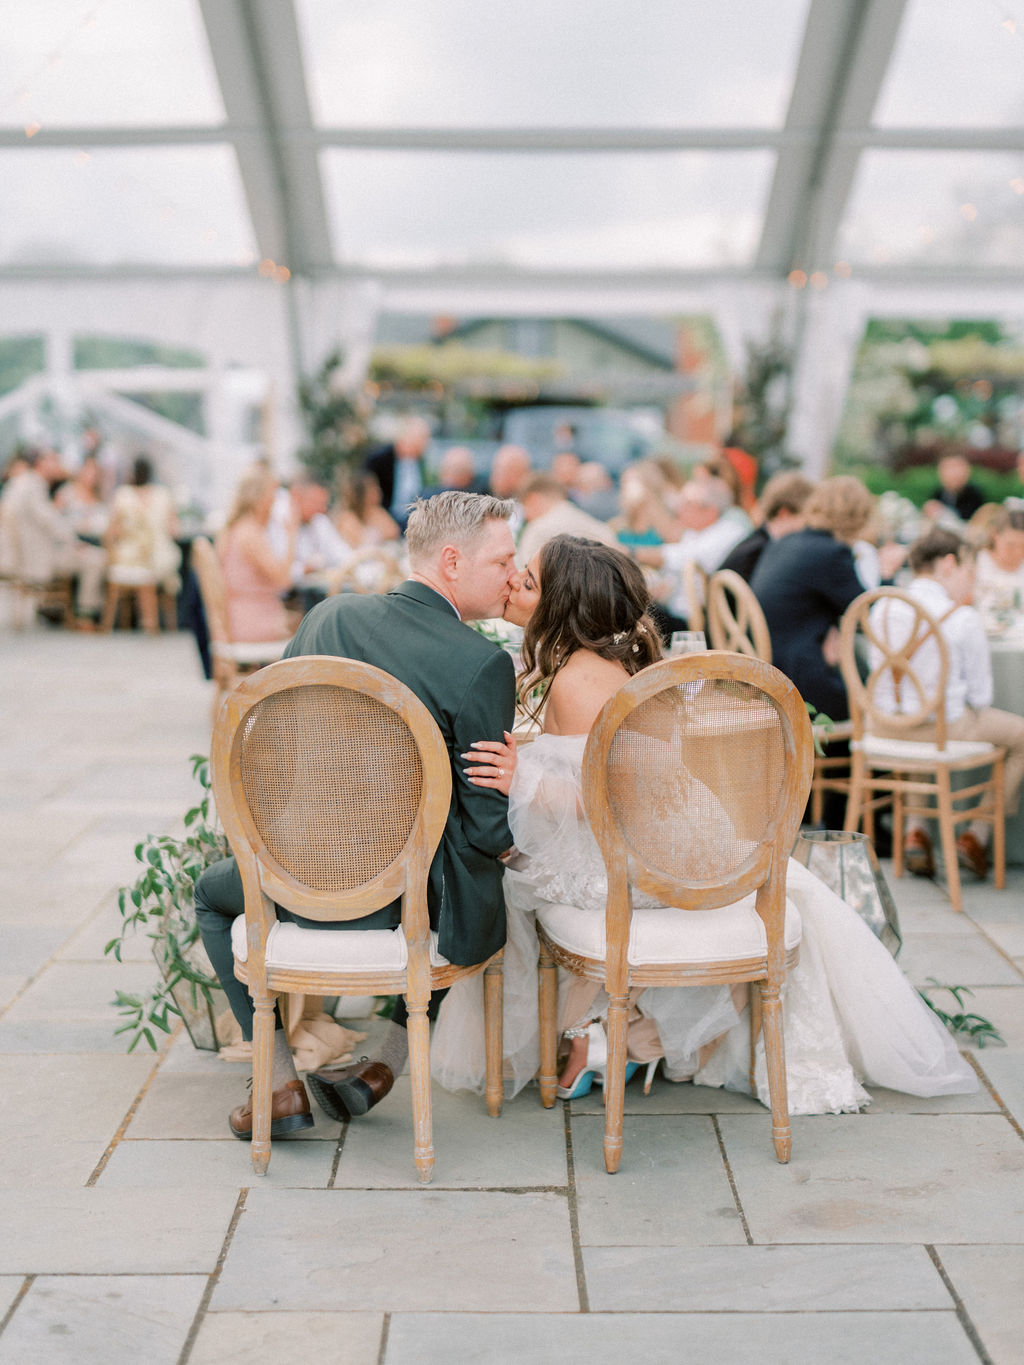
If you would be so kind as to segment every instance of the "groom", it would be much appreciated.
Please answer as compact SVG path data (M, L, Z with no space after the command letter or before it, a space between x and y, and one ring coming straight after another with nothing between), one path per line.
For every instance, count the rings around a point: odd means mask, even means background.
M508 522L514 507L508 500L451 490L416 505L407 528L410 578L386 596L339 595L323 601L305 617L284 656L335 655L376 665L406 684L430 710L447 744L453 776L452 801L442 840L430 869L428 899L431 926L439 930L438 952L457 965L484 962L505 944L505 918L499 856L512 845L504 794L468 782L460 757L476 739L501 739L514 720L514 672L510 656L463 622L501 616L515 571L515 548ZM234 977L230 932L233 919L244 912L244 897L235 859L230 857L209 867L196 886L196 915L203 941L245 1039L252 1039L253 1004L246 988ZM308 1077L314 1095L332 1118L345 1119L364 1114L390 1091L408 1056L406 1001L400 996L378 1057L343 1069L325 1069ZM274 1043L271 1137L283 1137L313 1125L310 1107L279 1017ZM333 926L305 920L279 908L278 917L311 927L354 931L396 927L400 922L400 901L362 919ZM233 1134L246 1141L252 1136L252 1100L232 1111L229 1121ZM433 1018L441 996L436 992L429 1013Z

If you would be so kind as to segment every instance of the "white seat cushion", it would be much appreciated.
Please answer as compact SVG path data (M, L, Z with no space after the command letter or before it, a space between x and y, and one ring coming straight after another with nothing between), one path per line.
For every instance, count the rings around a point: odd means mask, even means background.
M631 965L683 962L694 963L761 957L768 951L764 924L755 909L755 897L753 893L732 904L718 909L689 911L671 907L640 908L633 911L627 957ZM537 908L537 919L550 940L571 953L602 961L606 952L605 913L566 905L545 905ZM798 909L787 897L784 940L787 951L800 944L802 928Z
M278 921L270 930L267 948L267 964L269 968L308 971L394 972L404 970L408 964L408 948L402 927L391 930L361 930L309 929L290 922ZM232 925L232 946L235 959L244 962L248 959L245 916L237 916ZM450 964L437 950L437 932L430 931L430 963L437 968Z
M945 748L941 749L935 744L924 741L909 741L866 735L862 741L851 746L860 749L871 762L896 765L902 759L914 762L930 763L957 762L973 757L983 761L992 757L996 747L983 741L947 740Z
M289 641L281 640L278 641L241 643L212 642L211 650L217 656L230 658L240 664L250 663L261 664L271 663L280 660Z

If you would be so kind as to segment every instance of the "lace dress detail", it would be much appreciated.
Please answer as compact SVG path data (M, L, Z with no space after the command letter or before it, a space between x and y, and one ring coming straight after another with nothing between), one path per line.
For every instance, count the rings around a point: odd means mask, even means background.
M918 996L884 946L850 908L802 865L789 861L786 893L800 913L803 932L799 964L789 972L782 999L790 1114L855 1112L871 1101L863 1082L922 1096L973 1092L979 1084L974 1071L960 1056L950 1035ZM505 1045L506 1093L514 1094L534 1076L539 1063L537 1020L537 945L533 912L539 902L574 905L590 913L604 914L606 883L600 852L581 811L580 774L586 737L542 735L521 750L510 799L510 823L518 854L504 876L509 935L505 956ZM644 990L637 1003L640 1012L655 1021L666 1058L667 1076L749 1093L749 1025L746 1011L738 1017L728 987L668 987ZM477 977L454 985L442 1006L432 1046L433 1075L447 1088L483 1091L482 981ZM767 1073L761 1041L755 1067L757 1097L768 1104ZM716 1037L722 1040L703 1066L698 1066L698 1050ZM639 914L658 903L637 893L633 909ZM601 991L593 1009L598 1016L608 1002Z

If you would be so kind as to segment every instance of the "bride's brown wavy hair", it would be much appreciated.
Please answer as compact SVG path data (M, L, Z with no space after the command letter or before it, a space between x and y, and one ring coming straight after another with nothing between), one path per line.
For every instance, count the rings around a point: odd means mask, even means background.
M576 650L585 649L621 664L631 676L662 656L659 632L649 613L651 599L642 570L621 551L590 539L560 535L547 542L539 552L540 600L525 628L521 654L524 670L518 689L520 703L534 715L541 703L530 704L530 695L547 686L558 669Z

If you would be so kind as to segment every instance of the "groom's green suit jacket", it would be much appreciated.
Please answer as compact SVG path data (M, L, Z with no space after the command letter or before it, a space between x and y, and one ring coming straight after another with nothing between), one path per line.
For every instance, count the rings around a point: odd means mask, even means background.
M511 846L507 798L495 791L474 786L463 776L465 764L460 757L474 740L500 740L512 726L514 713L514 671L510 655L460 621L447 600L426 585L408 580L389 593L381 596L344 594L327 599L306 615L284 656L333 655L369 663L396 677L423 701L437 723L448 748L453 778L452 798L442 841L431 867L428 895L431 923L439 932L438 950L454 964L469 965L484 961L505 944L505 915L498 856ZM399 923L398 901L352 927L377 928Z

